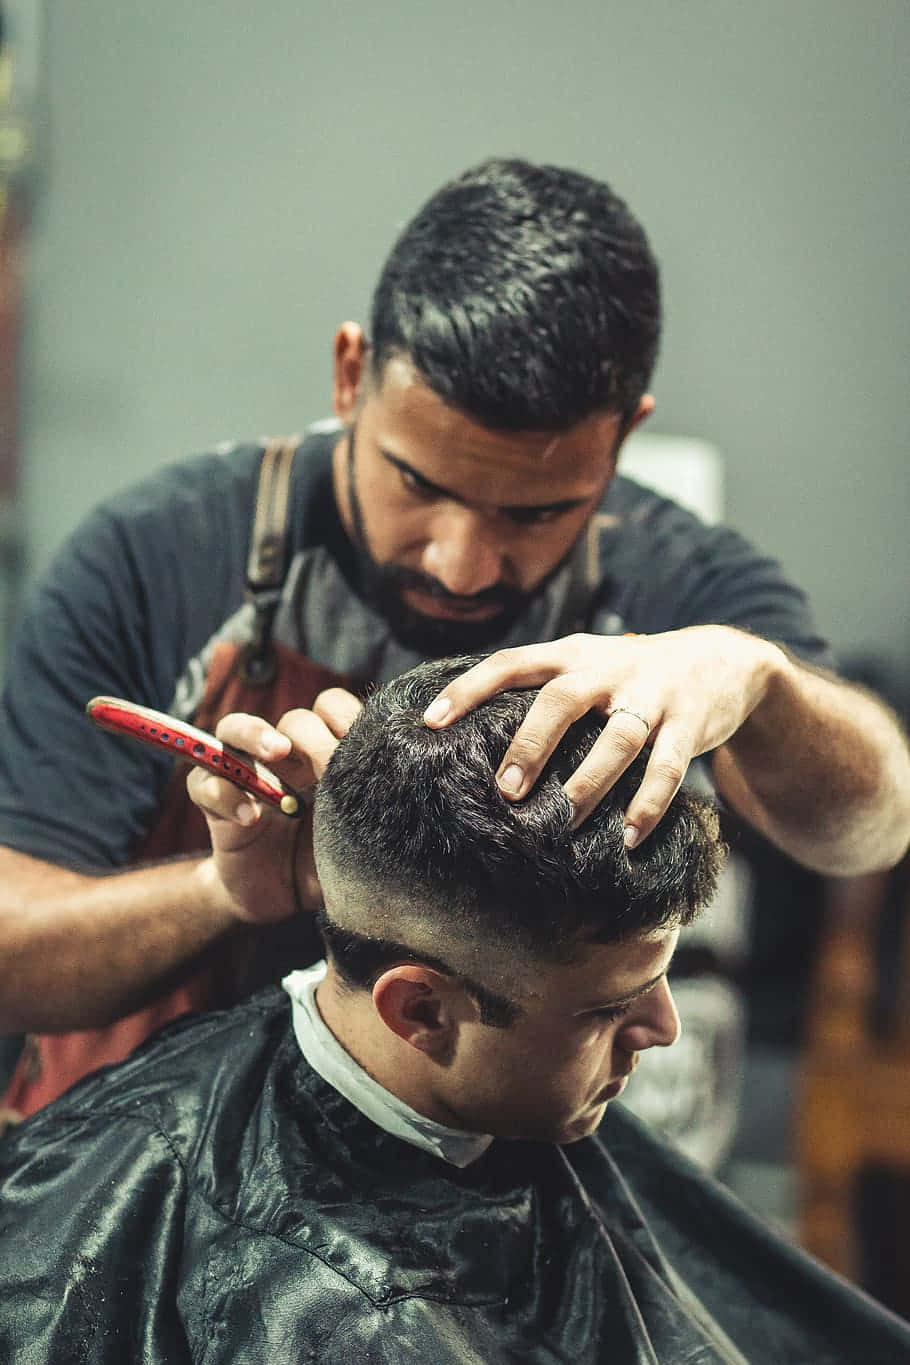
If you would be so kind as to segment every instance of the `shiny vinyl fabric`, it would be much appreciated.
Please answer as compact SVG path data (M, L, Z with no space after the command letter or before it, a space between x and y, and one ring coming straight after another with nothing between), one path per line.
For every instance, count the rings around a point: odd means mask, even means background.
M292 1035L288 997L273 989L228 1012L177 1021L126 1062L88 1078L0 1142L0 1359L7 1365L277 1365L284 1361L328 1365L552 1365L708 1365L910 1361L910 1329L780 1240L619 1107L612 1109L599 1135L567 1147L497 1140L475 1164L460 1171L380 1131L307 1066Z

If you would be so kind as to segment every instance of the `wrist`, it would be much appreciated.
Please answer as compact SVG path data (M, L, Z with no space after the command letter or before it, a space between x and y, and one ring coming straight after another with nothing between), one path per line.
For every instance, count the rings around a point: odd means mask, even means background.
M793 690L796 666L783 647L771 641L758 637L750 637L758 648L756 670L756 678L760 697L755 708L765 705L771 708Z
M729 741L736 747L749 746L751 742L773 732L779 734L781 729L792 719L793 702L796 691L797 665L782 646L761 637L746 635L750 651L750 674L747 692L749 707L742 725Z
M244 907L229 893L220 876L214 857L210 854L197 862L194 867L194 891L198 904L207 911L218 928L226 930L248 921L248 917L244 912Z

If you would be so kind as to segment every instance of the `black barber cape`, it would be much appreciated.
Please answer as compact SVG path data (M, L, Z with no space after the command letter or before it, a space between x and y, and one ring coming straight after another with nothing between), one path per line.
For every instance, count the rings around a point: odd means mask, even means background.
M151 1039L126 1062L90 1077L0 1141L0 1360L5 1365L303 1365L524 1365L528 1362L619 1365L770 1365L910 1362L910 1328L782 1241L619 1106L611 1109L598 1135L566 1147L499 1140L462 1171L378 1129L307 1066L292 1031L289 999L275 988L228 1012L178 1021Z

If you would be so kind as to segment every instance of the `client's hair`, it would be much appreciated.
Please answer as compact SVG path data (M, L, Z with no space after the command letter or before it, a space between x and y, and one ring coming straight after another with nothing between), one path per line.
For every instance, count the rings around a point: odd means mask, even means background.
M627 851L623 841L624 811L642 776L647 755L643 753L579 829L571 829L572 810L562 786L603 728L603 718L591 713L570 727L529 796L514 804L499 794L494 777L507 747L537 692L511 690L498 694L446 729L435 731L423 724L422 713L438 691L478 659L470 657L423 664L373 694L337 749L318 788L314 816L315 850L327 906L320 925L339 978L354 987L369 987L391 962L420 961L447 972L457 945L472 944L551 961L576 961L586 943L606 943L689 922L712 896L724 855L712 804L683 788L651 836L637 850ZM509 1000L456 970L479 1001L486 1022L505 1024L517 1013Z

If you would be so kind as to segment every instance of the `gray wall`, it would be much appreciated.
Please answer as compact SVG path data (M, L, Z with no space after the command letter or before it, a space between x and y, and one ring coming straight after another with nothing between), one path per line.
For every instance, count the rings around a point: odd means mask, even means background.
M332 329L345 317L363 318L377 267L399 225L443 179L491 152L569 163L610 180L643 218L663 264L668 322L657 387L655 430L706 436L727 456L728 519L780 558L813 595L822 624L841 651L873 649L910 672L906 593L910 572L908 429L908 209L906 89L910 8L906 0L579 0L466 0L447 6L400 0L398 4L157 0L154 5L50 0L46 55L49 116L44 181L31 247L24 498L32 575L95 498L161 463L225 437L294 429L328 410Z

